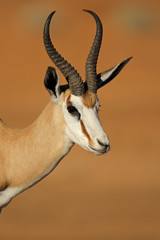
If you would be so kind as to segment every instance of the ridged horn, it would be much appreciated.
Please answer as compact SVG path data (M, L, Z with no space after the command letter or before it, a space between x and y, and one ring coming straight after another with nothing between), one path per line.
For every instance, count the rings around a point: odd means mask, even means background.
M98 57L101 45L103 32L103 29L101 21L97 15L92 11L84 9L82 10L86 12L87 12L93 16L96 22L97 27L96 32L95 38L88 56L86 61L85 70L86 80L89 92L96 93L97 91L97 72L96 70Z
M48 16L44 26L43 37L45 48L49 56L52 61L62 73L68 82L70 90L73 95L80 96L84 94L85 92L84 84L79 74L72 65L65 60L57 51L52 43L51 39L50 38L50 33L49 29L51 20L53 15L54 15L55 11Z

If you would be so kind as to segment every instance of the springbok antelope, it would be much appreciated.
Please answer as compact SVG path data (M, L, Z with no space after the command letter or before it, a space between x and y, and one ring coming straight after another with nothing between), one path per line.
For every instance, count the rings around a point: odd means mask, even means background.
M75 143L79 145L83 148L97 155L103 154L108 152L110 148L109 144L109 140L103 129L98 117L98 113L99 103L97 95L97 90L109 82L118 74L131 58L126 59L114 67L102 73L97 74L96 67L102 39L102 24L98 16L93 12L89 10L83 10L92 15L96 22L96 33L94 41L86 61L86 66L85 71L87 80L83 82L80 76L73 66L64 59L57 51L51 41L49 30L51 19L55 12L52 12L47 19L44 28L43 36L45 48L52 61L64 76L68 83L65 85L60 85L59 77L57 71L52 67L48 67L44 80L44 84L51 97L50 101L36 121L31 124L28 128L19 130L10 128L2 121L0 121L0 210L8 204L12 198L35 184L49 174L58 164L65 155L68 154L72 147Z

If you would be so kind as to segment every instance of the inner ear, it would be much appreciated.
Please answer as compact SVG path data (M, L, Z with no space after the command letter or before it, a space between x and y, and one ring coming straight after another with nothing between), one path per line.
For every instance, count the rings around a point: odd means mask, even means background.
M97 89L102 87L108 83L117 76L124 67L132 58L133 57L130 57L124 60L114 67L97 75Z
M53 95L57 98L59 94L59 77L57 71L52 67L48 67L45 77L44 82L45 87L46 87L50 94L51 95Z

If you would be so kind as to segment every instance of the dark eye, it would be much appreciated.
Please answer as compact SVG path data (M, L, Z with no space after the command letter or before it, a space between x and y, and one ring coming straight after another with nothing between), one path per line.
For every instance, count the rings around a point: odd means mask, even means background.
M80 118L80 114L77 109L73 106L68 106L67 109L69 113L73 115L78 117L79 120Z

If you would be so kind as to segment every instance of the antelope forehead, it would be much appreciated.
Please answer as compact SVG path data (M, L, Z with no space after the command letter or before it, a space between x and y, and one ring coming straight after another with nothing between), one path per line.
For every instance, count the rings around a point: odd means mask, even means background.
M83 103L81 97L77 96L71 94L71 95L68 96L66 100L66 104L68 105L73 104L76 108L81 109L82 109L83 105Z
M86 113L86 115L88 111L88 113L93 110L94 110L94 109L99 107L99 101L97 95L92 93L88 93L88 92L82 96L76 96L72 94L71 93L70 91L66 91L65 95L64 98L65 96L65 101L67 106L72 105L74 105L77 109L77 110L81 112L82 111Z
M91 109L93 109L98 102L98 98L97 98L96 94L91 93L87 93L82 96L69 95L67 98L67 103L68 101L68 100L75 104L75 105L80 106L84 106L89 109L93 108Z
M94 106L95 106L98 99L97 98L96 94L88 92L84 95L83 94L83 98L81 99L83 99L83 103L85 107L90 108L94 108Z

